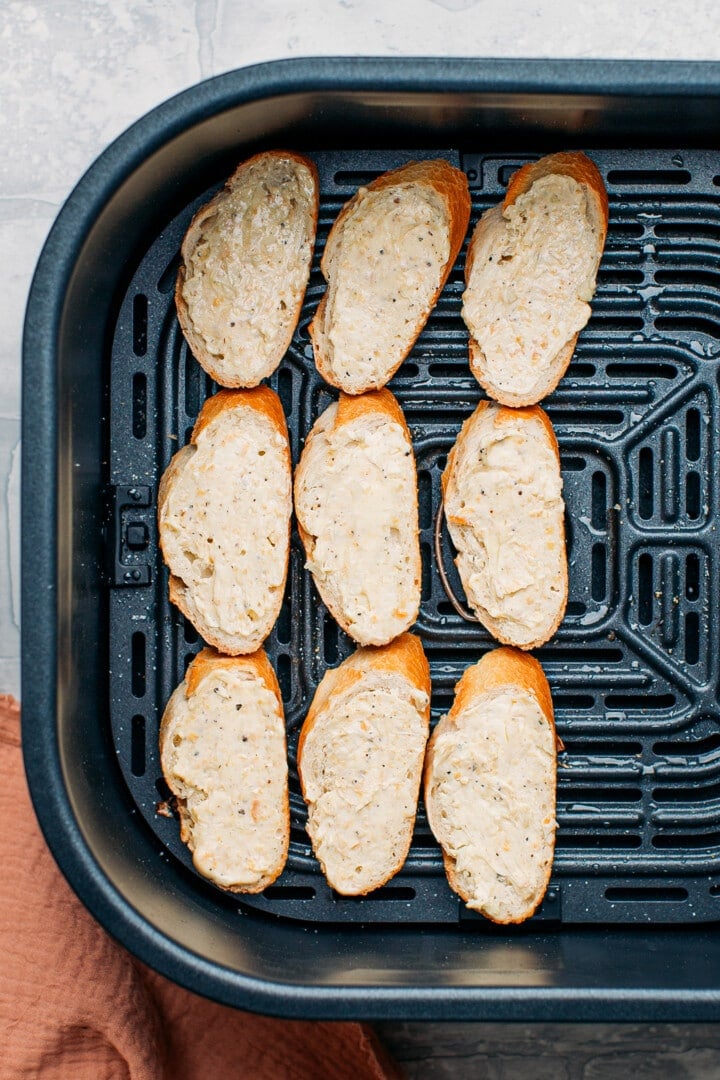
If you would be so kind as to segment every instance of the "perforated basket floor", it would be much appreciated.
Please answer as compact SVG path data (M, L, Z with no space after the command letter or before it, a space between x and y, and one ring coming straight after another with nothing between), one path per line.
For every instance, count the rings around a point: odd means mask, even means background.
M720 317L720 154L590 150L608 185L611 222L591 318L560 388L544 402L558 434L568 515L570 586L567 615L553 642L537 652L552 687L558 727L567 749L559 761L559 832L551 887L536 920L583 922L695 922L720 918L720 705L718 701L719 474L718 464ZM167 575L158 553L155 513L158 480L173 453L186 442L203 399L215 389L189 353L175 317L173 294L180 242L194 210L216 191L218 184L185 209L149 246L127 289L114 330L109 394L110 588L110 716L118 761L138 810L160 842L162 858L179 860L194 875L176 820L157 812L167 794L159 766L157 734L164 705L202 642L167 599ZM229 898L197 877L198 885L221 901L306 921L450 923L475 919L450 891L421 805L408 863L389 885L363 900L335 897L326 884L310 850L295 765L297 735L317 682L352 649L317 597L294 534L289 579L282 614L267 644L285 699L290 751L292 833L287 870L262 896ZM417 625L431 664L433 722L450 707L453 686L465 668L493 645L487 632L458 618L444 594L431 554L433 514L446 453L482 394L468 370L465 328L460 317L464 252L412 353L390 385L405 411L417 455L423 568L422 609ZM315 371L306 327L324 289L318 262L331 221L360 183L421 153L317 153L322 195L315 261L300 324L288 354L271 381L287 412L294 463L311 424L333 397ZM501 199L508 177L529 156L439 152L467 172L473 195L472 227L482 211Z

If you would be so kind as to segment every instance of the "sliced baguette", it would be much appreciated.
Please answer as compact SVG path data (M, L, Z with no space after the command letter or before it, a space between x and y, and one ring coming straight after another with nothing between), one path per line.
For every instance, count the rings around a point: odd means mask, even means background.
M276 369L287 349L297 324L310 272L319 206L318 177L314 163L296 154L282 151L260 153L241 164L220 193L195 214L183 242L175 295L179 323L196 359L218 384L232 388L256 386Z
M429 724L430 680L429 667L419 638L406 633L384 648L360 648L339 667L327 672L318 688L301 732L298 747L298 770L304 798L309 806L307 828L317 857L330 886L343 895L363 895L383 885L402 868L411 843Z
M178 801L182 840L192 850L195 869L217 885L232 892L259 893L279 876L286 862L289 842L289 809L284 711L278 681L263 649L247 657L229 658L205 647L191 663L183 680L168 702L160 727L160 752L163 775Z
M470 200L466 175L441 159L408 164L382 176L358 191L342 210L330 232L320 266L329 285L310 326L316 366L324 380L350 394L357 394L386 385L411 349L434 306L456 260L469 224Z
M602 179L594 163L582 153L557 153L521 168L511 179L503 204L486 211L477 224L468 251L462 313L470 334L470 366L477 380L490 396L508 406L524 406L538 402L558 385L572 357L579 333L590 317L596 277L606 238L608 219L608 200Z
M551 422L539 406L521 409L511 409L483 400L464 424L449 457L442 478L444 508L449 531L457 552L456 564L468 602L480 621L499 641L525 649L535 648L550 639L560 625L567 603L568 577L559 450Z
M385 389L353 398L344 394L319 417L308 437L295 475L295 508L307 563L322 599L342 628L361 644L383 645L410 627L418 615L421 586L421 563L418 533L417 478L410 434L400 407L390 391Z
M456 687L454 702L448 714L440 720L429 742L424 773L424 799L430 826L442 849L448 881L466 904L497 923L519 923L530 917L542 901L551 873L555 841L556 773L557 741L549 686L539 663L533 657L510 648L498 648L467 669Z
M288 564L291 505L291 463L285 417L278 396L266 386L250 390L222 391L206 401L195 424L191 443L174 456L161 481L158 498L158 515L161 550L170 571L169 596L208 643L231 655L255 652L271 631L281 608Z

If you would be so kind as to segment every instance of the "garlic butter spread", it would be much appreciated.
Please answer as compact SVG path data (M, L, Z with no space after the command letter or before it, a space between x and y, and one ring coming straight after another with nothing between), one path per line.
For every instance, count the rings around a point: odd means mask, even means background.
M555 767L554 734L533 695L519 690L504 689L477 701L437 735L433 755L433 831L447 853L456 861L456 872L463 888L472 897L467 905L495 917L520 916L542 891L552 856L555 827Z
M159 515L165 557L172 573L184 581L204 622L229 634L253 636L257 626L277 604L277 591L283 588L288 546L288 522L291 506L291 484L286 443L269 420L249 408L242 408L243 423L237 421L236 410L224 415L200 432L192 455L176 477Z
M284 352L293 329L307 277L312 251L314 220L314 179L307 167L291 159L264 158L248 165L228 192L223 192L214 204L214 212L203 221L194 243L183 248L186 272L182 292L192 324L211 354L220 359L240 356L249 375L255 365L265 374L261 360L270 352Z
M486 243L478 245L463 302L463 318L484 356L483 366L494 386L517 393L529 393L542 380L558 351L588 322L599 261L599 225L585 187L569 176L551 175L538 180L510 206L503 210L504 228L491 231Z
M324 324L327 330L327 356L330 369L343 386L347 378L372 382L374 376L381 376L380 386L410 346L440 284L443 270L450 254L448 217L444 202L432 189L414 184L400 185L378 191L360 190L357 204L346 220L333 259Z
M377 885L403 862L413 829L427 729L422 714L427 705L427 695L411 687L407 680L384 676L386 685L368 685L368 679L358 691L350 691L317 716L303 747L302 769L304 789L309 808L308 830L317 855L335 889L352 893Z
M349 632L362 643L383 643L398 635L415 621L420 599L419 563L415 460L404 429L381 413L366 415L335 428L333 424L338 406L330 406L323 418L325 431L318 431L306 448L306 482L297 501L297 512L305 530L315 538L307 564L322 595L327 590L333 594L349 625Z
M531 643L543 634L565 600L566 563L562 482L558 462L541 420L524 418L496 423L498 407L491 404L468 429L457 449L452 481L447 490L446 509L449 531L458 550L457 565L468 600L481 617L486 614L507 628L516 644Z
M192 820L190 844L198 870L225 886L256 884L277 866L283 854L287 804L287 772L284 722L275 695L261 680L219 669L201 680L194 694L176 710L165 740L164 767L183 787L187 810Z

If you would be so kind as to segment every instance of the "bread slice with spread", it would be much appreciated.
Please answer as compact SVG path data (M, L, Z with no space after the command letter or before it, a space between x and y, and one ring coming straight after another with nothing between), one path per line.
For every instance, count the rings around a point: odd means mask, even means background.
M384 174L359 191L344 207L330 231L320 267L329 285L310 326L316 366L324 380L351 395L385 386L407 356L429 316L452 269L467 232L470 212L470 198L466 176L446 161L439 159L411 163Z
M439 721L429 742L424 773L424 795L429 824L442 849L448 881L465 903L496 923L519 923L530 917L542 901L551 874L555 840L557 741L550 690L540 664L531 656L510 648L497 648L466 670L456 687L454 702L448 714Z
M420 640L407 632L385 647L359 649L338 667L327 672L317 690L301 732L298 747L298 771L308 811L307 829L316 855L330 886L342 895L363 895L385 884L404 864L412 838L429 724L431 690L429 668Z
M568 582L564 508L558 444L550 420L539 406L514 410L483 400L464 424L449 457L442 478L444 510L450 535L457 551L456 564L468 602L479 620L499 641L525 649L535 648L551 638L560 624L567 604Z
M191 443L173 457L161 481L158 498L158 517L161 551L170 571L169 596L207 642L231 656L255 652L269 634L281 608L288 566L291 511L291 461L285 417L278 396L266 386L250 390L222 391L205 402L193 430Z
M310 273L319 207L318 175L314 162L286 150L259 153L241 164L219 193L195 214L183 241L175 294L179 323L195 358L217 383L229 388L254 387L275 370L288 348L299 317Z
M308 437L295 475L295 505L299 532L319 594L341 627L359 643L380 645L388 642L410 627L418 615L421 589L421 561L419 548L417 478L411 439L403 413L391 392L385 389L354 397L343 394L317 420Z
M462 314L469 331L470 366L477 380L490 396L505 405L517 407L537 403L556 387L570 363L580 331L587 324L608 225L608 198L598 169L586 155L575 152L553 154L521 168L511 179L503 202L484 213L476 227L468 249Z
M192 851L195 868L216 885L233 892L259 893L277 878L285 866L289 842L289 809L285 725L282 701L277 678L263 650L244 657L226 657L207 647L191 662L184 679L169 700L161 722L160 751L163 774L177 801L182 839Z

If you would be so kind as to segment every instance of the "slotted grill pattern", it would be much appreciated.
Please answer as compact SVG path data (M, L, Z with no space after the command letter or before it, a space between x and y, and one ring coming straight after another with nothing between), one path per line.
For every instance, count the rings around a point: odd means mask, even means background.
M560 441L570 560L568 615L554 640L538 652L552 687L558 727L567 747L559 765L558 841L552 885L537 920L693 922L720 916L720 708L718 701L718 572L718 333L720 326L718 154L601 151L592 154L608 183L611 223L592 315L562 385L545 403ZM410 856L402 873L376 895L355 901L332 896L310 851L295 769L297 733L322 672L348 655L352 645L327 614L306 574L297 535L293 535L288 589L281 614L267 646L283 689L290 746L292 833L288 870L264 895L232 900L301 920L432 923L474 919L450 892L421 805ZM115 327L111 362L109 484L149 484L155 501L159 477L174 452L188 440L197 412L214 387L188 352L175 318L172 294L181 239L192 214L215 188L190 205L152 242L131 281ZM447 451L482 394L468 370L461 306L464 252L413 352L390 385L406 412L417 455L424 595L418 625L433 671L433 721L450 707L453 686L464 669L493 644L482 628L462 622L446 599L431 555L433 515ZM151 586L110 590L111 720L119 763L138 808L163 847L187 867L192 866L174 821L155 812L166 793L158 764L157 731L164 704L201 644L193 628L169 604L152 507L124 512L124 525L145 524L149 538L148 551L123 550L124 563L151 562ZM287 356L272 380L287 414L295 463L312 422L334 397L314 371L307 327L324 287L318 264L329 226L356 186L414 155L384 152L317 154L323 196L315 261L300 324ZM527 157L442 153L467 171L473 194L473 219L500 198L508 177Z

